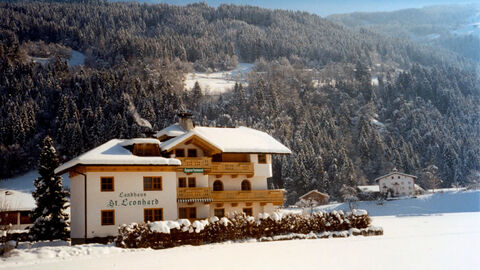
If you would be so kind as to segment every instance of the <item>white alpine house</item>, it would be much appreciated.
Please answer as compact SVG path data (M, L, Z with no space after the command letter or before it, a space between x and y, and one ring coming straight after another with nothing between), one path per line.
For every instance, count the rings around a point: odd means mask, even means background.
M290 150L266 133L245 127L231 128L195 127L190 114L182 113L179 116L180 121L154 134L154 138L141 138L125 140L114 139L75 158L58 167L55 171L58 175L68 172L70 177L71 199L71 235L72 243L83 243L92 238L114 236L118 233L118 225L136 222L144 222L187 218L192 220L216 216L220 217L233 212L243 212L251 216L264 212L272 213L277 205L282 205L284 201L283 190L268 190L267 178L272 177L272 154L291 154Z

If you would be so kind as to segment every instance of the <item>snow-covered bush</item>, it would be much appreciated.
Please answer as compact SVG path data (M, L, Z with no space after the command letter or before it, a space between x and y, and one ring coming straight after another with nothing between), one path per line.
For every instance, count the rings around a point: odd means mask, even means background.
M165 248L182 245L196 245L235 240L242 240L251 238L258 239L290 234L300 234L319 233L333 231L347 231L351 229L366 229L370 224L370 219L366 210L354 210L345 214L343 211L319 212L309 215L273 213L272 215L260 214L256 219L241 213L235 214L228 218L224 217L220 218L214 217L203 220L197 220L192 223L185 219L181 219L177 221L161 221L148 223L123 225L119 227L119 234L116 240L116 246L127 248L145 248L149 247L154 249Z

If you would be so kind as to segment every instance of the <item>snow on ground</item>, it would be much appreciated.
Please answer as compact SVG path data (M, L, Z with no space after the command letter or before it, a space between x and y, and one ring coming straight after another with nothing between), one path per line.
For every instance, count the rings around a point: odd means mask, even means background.
M249 63L239 63L235 69L230 71L226 71L207 73L200 72L188 73L186 77L185 84L185 89L191 90L194 86L197 80L202 90L206 93L213 94L219 94L231 90L234 86L236 82L240 82L246 86L245 78L246 74L250 72L254 65Z
M480 193L479 189L474 191L448 191L440 193L421 195L416 198L410 198L387 201L383 201L383 205L379 205L377 201L362 201L355 204L356 208L367 210L371 216L406 216L410 215L413 216L428 215L440 213L478 212L480 212ZM314 208L316 212L322 210L326 211L341 210L348 211L349 208L348 203L338 203L334 204L325 205ZM300 212L303 210L296 208L288 208L283 210L286 212Z
M71 56L69 60L68 59L68 64L70 67L80 65L84 65L85 59L85 55L82 53L78 51L74 50L71 51Z
M251 241L240 243L228 243L199 246L187 246L161 250L142 249L136 250L123 250L112 246L102 245L92 245L47 247L15 250L9 257L0 259L0 269L165 269L232 269L278 269L381 269L480 269L480 260L478 260L478 251L480 247L480 212L474 213L457 213L399 217L392 216L374 217L373 224L384 227L384 236L338 238L310 240L295 240L271 242L261 242Z
M84 65L85 60L85 56L84 54L80 52L75 50L71 50L71 54L70 59L67 60L68 66L72 67L75 66L80 65ZM29 56L32 61L44 65L48 64L52 59L50 56L50 58L46 58Z
M39 176L38 171L33 170L22 175L10 178L4 179L0 179L0 189L5 189L31 193L35 190L34 184L34 180ZM68 173L62 175L63 179L63 185L66 189L70 187L70 181Z

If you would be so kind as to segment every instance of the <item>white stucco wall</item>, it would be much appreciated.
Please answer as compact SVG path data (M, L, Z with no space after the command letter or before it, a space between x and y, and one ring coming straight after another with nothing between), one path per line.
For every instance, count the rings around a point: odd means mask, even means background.
M381 193L386 193L390 189L394 190L395 193L394 196L401 196L414 195L415 193L414 182L414 178L401 174L393 174L379 179L378 182ZM394 184L398 182L398 185Z
M163 220L172 220L177 219L178 215L177 211L176 192L177 181L175 172L90 172L86 174L88 178L87 185L87 237L103 237L117 234L119 225L144 221L144 208L163 208ZM72 221L72 238L83 238L83 218L84 214L83 209L83 176L77 176L72 179L71 189ZM162 191L143 191L143 176L162 176ZM114 192L100 192L100 177L114 177ZM111 210L115 210L115 225L101 225L101 210Z
M71 191L70 199L71 203L70 206L71 234L71 238L84 238L84 179L84 175L78 175L74 177L70 177L70 193Z

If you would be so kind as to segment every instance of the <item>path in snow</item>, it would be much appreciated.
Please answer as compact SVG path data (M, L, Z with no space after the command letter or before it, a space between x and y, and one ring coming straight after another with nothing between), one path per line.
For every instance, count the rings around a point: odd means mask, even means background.
M307 269L442 269L480 269L480 261L477 256L480 245L480 213L461 213L408 217L373 217L373 223L384 228L384 236L359 237L310 240L297 240L273 242L255 242L215 244L195 247L189 246L160 250L124 250L103 245L87 245L71 247L55 247L26 250L17 250L8 258L0 260L0 269L163 269L227 269L231 270L258 269L274 269L278 270Z

